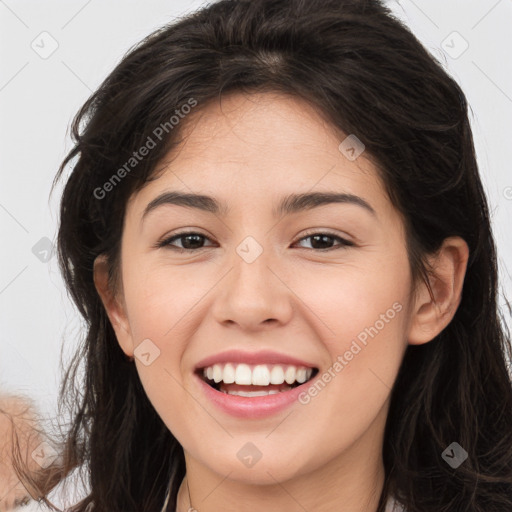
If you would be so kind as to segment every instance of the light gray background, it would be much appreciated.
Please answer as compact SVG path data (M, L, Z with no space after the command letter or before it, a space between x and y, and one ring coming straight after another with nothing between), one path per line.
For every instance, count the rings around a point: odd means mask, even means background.
M50 186L59 165L71 146L68 129L73 115L119 61L128 49L152 31L177 16L195 9L206 2L197 1L155 0L150 2L118 0L51 1L31 0L0 0L0 228L2 237L0 283L0 389L24 393L35 399L43 412L55 413L58 387L62 376L59 366L60 349L64 342L66 358L72 354L80 334L81 322L65 292L55 257L44 263L33 253L32 249L44 236L55 242L61 185L49 201ZM481 172L491 205L493 223L500 257L501 303L511 295L512 241L509 233L512 217L512 176L510 165L512 158L512 61L511 56L512 0L393 0L388 3L461 85L473 110L472 122ZM59 46L48 58L42 58L30 45L42 52L50 50L53 38ZM470 45L465 52L453 59L463 48L463 40L452 32L457 31ZM46 30L51 36L39 35Z

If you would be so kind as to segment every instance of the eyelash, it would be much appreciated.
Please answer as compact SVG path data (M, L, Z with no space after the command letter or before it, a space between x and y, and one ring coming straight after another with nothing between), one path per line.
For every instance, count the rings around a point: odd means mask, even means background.
M206 239L210 240L207 236L197 232L193 232L189 231L176 234L161 241L156 244L157 248L167 247L180 253L189 252L196 252L206 248L207 247L203 247L195 249L189 249L172 246L170 242L192 235L197 235ZM317 231L306 233L307 234L293 243L296 243L316 235L325 235L330 238L338 240L341 244L335 247L324 249L310 249L319 252L326 252L338 249L343 249L355 245L354 243L336 235L327 232Z

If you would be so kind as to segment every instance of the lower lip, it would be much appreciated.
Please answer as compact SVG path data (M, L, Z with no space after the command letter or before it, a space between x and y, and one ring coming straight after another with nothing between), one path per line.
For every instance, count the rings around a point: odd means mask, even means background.
M277 413L285 409L298 400L298 396L311 384L311 380L290 390L271 395L250 397L246 397L228 394L218 391L209 385L197 375L195 375L201 387L208 399L224 412L236 417L250 419L267 417Z

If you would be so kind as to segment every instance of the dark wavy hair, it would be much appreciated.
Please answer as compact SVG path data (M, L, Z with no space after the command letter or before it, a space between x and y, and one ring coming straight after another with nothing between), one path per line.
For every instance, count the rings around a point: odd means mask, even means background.
M497 305L497 260L487 201L479 174L465 95L456 82L389 8L377 0L221 0L158 29L130 50L78 112L71 127L74 146L60 166L53 187L62 179L65 167L75 160L62 195L58 241L59 263L69 292L86 324L87 333L65 374L58 402L72 410L72 424L62 443L63 463L49 467L38 483L39 496L44 500L58 473L62 478L78 467L87 467L91 493L70 510L153 512L162 508L170 481L169 510L175 510L178 488L185 474L184 451L147 399L134 364L128 361L119 345L93 281L93 262L100 253L108 257L110 282L115 290L119 283L119 258L123 221L128 198L161 172L161 160L178 145L186 118L171 129L168 120L193 99L197 110L231 92L278 92L304 99L344 134L355 134L366 146L365 154L376 165L390 199L405 221L407 250L414 284L423 280L431 293L427 256L436 253L446 237L461 236L468 244L470 253L460 304L450 324L430 343L408 347L392 391L382 454L386 476L378 511L383 512L387 498L392 495L411 512L511 512L512 506L512 386L509 366L512 356L511 337ZM101 199L98 192L160 126L168 126L158 144ZM443 460L441 453L455 440L468 452L468 459L455 470Z

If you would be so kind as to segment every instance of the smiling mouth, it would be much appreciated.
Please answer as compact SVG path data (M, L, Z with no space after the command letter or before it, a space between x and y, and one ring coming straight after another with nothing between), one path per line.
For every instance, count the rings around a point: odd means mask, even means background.
M212 388L219 392L227 394L245 396L262 396L266 394L274 394L288 391L297 387L308 384L311 380L315 378L319 371L318 368L313 368L309 377L303 383L296 380L290 384L285 381L279 384L258 385L250 384L225 383L221 379L218 383L213 379L208 378L205 374L204 368L199 368L194 372L197 376Z

